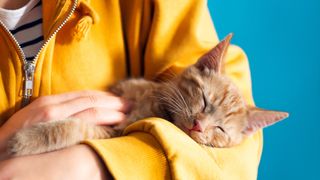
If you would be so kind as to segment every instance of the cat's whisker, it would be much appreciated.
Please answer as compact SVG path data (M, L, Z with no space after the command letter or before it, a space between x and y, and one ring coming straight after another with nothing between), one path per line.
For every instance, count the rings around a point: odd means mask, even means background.
M175 103L174 99L169 97L168 99L168 96L163 96L165 97L157 97L160 101L160 103L165 105L168 106L172 107L173 111L174 109L176 113L178 111L176 110L181 110L181 106L176 102Z
M181 108L181 101L179 97L176 96L178 96L175 89L174 89L172 85L168 84L166 90L165 92L164 90L164 94L168 97L172 98L172 100L174 100ZM175 97L172 97L173 96Z
M166 103L163 102L162 104L169 106L176 110L180 109L181 108L174 103L173 104L170 98L170 100L166 99L161 99L159 100L164 100L165 102Z
M191 114L189 109L187 105L185 100L180 91L172 82L168 82L168 86L172 91L172 92L175 97L175 102L177 102L179 104L180 108L180 110L189 117L190 115Z
M185 99L181 93L181 91L177 88L176 88L178 93L182 100L185 106L185 109L189 118L191 115L191 113L189 107L186 102Z
M170 107L170 109L168 109L171 113L178 114L185 113L184 110L184 109L179 101L177 101L175 97L167 96L159 98L161 101L161 103L168 107Z
M181 107L178 101L175 101L174 97L171 97L172 94L168 92L164 92L163 96L164 95L165 96L160 98L166 98L166 100L172 101L174 103L179 107Z
M176 113L181 113L182 108L181 108L178 106L170 102L169 101L166 105L169 107L170 107L172 108L168 110L171 112Z
M189 107L186 102L185 99L182 94L179 88L176 88L178 87L174 84L173 83L172 81L169 81L168 84L173 91L173 93L178 97L176 97L179 102L184 105L184 108L182 109L185 113L188 116L186 117L190 117L191 115L191 113Z

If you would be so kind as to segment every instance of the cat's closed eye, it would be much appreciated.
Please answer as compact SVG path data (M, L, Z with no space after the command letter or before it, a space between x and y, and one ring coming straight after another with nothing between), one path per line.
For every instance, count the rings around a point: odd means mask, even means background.
M211 114L215 112L215 107L209 102L207 97L203 90L202 91L202 98L203 104L202 113L209 113Z
M225 131L221 126L217 126L215 127L221 131L221 132L225 133Z
M204 93L202 90L202 94L203 98L202 96L203 100L203 107L202 112L205 112L207 108L207 101Z

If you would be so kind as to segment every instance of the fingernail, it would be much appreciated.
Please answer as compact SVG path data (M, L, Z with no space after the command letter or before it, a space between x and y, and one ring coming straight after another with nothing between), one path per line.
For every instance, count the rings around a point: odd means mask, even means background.
M133 107L133 103L134 105L133 101L127 101L126 106L126 111L131 111Z
M126 113L130 112L132 108L134 103L132 103L134 102L127 99L121 98L121 100L123 104L123 112Z

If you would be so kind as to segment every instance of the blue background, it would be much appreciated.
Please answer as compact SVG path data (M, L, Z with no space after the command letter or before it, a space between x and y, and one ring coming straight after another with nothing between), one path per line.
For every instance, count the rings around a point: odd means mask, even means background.
M256 105L265 108L283 110L290 112L290 118L264 130L264 147L258 176L258 180L285 179L320 179L320 129L320 111L319 107L320 97L320 0L270 0L266 1L248 0L209 0L208 5L218 33L221 39L230 32L234 32L233 43L238 45L244 49L249 59L253 84L253 92Z

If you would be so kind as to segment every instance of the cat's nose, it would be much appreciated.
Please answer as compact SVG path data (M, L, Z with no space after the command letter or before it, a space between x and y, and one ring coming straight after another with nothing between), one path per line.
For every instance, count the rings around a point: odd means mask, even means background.
M200 122L197 120L194 121L194 125L190 130L190 131L194 131L203 132L203 128L201 126Z

